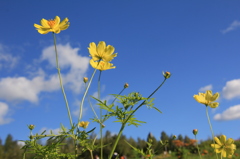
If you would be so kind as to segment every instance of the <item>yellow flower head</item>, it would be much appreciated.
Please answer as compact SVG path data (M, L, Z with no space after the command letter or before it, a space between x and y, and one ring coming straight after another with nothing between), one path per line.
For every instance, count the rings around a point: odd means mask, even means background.
M79 123L79 126L85 129L88 127L89 123L88 121L85 122L83 121Z
M193 96L196 101L202 104L206 104L204 105L209 106L212 108L214 108L218 107L219 103L217 102L213 102L219 98L219 93L214 93L216 94L212 95L212 91L211 90L207 90L206 93L200 93L197 95L195 95Z
M232 143L234 143L234 140L231 138L230 137L227 141L226 138L226 136L225 135L221 135L220 138L215 137L214 139L216 143L217 144L211 144L211 147L214 148L215 148L215 152L217 153L221 153L221 156L224 157L232 158L232 154L233 156L235 149L236 151L236 145Z
M108 62L102 61L98 62L94 62L92 58L90 61L91 66L96 69L103 71L105 70L117 68L114 66L113 65L113 64Z
M100 41L96 47L96 44L93 42L89 44L89 49L88 47L90 55L91 56L93 61L97 61L102 60L106 62L109 62L113 60L113 58L117 56L117 53L114 53L115 48L114 47L110 45L106 46L106 43L104 41Z
M43 19L40 21L41 25L35 24L34 25L40 34L46 34L50 32L59 33L60 33L61 30L66 30L69 26L68 18L66 18L61 22L60 23L60 19L57 15L55 18L56 19L50 20Z

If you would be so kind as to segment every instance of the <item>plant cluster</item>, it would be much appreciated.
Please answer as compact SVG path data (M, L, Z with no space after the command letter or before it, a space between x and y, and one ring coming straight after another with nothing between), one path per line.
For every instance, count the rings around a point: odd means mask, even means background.
M53 36L56 56L56 66L58 73L59 81L65 102L70 124L69 128L62 125L59 134L51 133L47 135L45 131L40 134L33 134L34 125L28 125L30 132L29 140L24 141L23 151L25 152L22 158L25 158L27 153L31 153L35 154L34 158L50 159L67 158L71 158L75 159L80 157L83 153L88 152L92 159L94 158L93 152L100 148L100 158L104 159L103 152L104 152L104 148L111 144L111 149L109 154L106 158L110 159L121 157L114 153L124 130L126 126L132 126L130 125L139 126L145 122L136 118L135 113L144 106L154 109L161 113L161 111L156 107L154 107L152 96L156 93L171 76L171 72L163 72L163 80L159 85L148 97L144 97L138 92L133 92L127 95L121 95L124 90L130 86L126 83L124 86L122 91L118 94L111 94L115 98L109 105L109 101L101 100L100 95L101 76L103 71L116 68L111 61L118 56L115 49L112 45L107 45L105 41L101 41L97 44L93 42L90 43L88 48L91 59L89 63L94 69L90 78L85 77L83 80L86 88L81 101L79 108L80 109L79 114L78 121L74 122L72 119L66 93L65 92L62 80L60 66L58 62L58 54L56 42L56 35L62 31L68 29L70 24L68 18L65 18L62 22L57 15L55 19L49 20L43 19L40 21L41 25L34 24L34 26L40 34L46 34L51 32ZM236 150L236 146L233 139L226 139L225 135L220 136L219 138L214 136L214 134L208 113L208 107L214 108L218 107L219 103L215 101L219 98L219 93L212 94L212 90L209 90L205 93L201 93L193 96L196 101L206 106L206 112L212 135L213 140L211 146L216 154L216 158L221 157L226 157L231 158ZM92 133L95 128L93 128L89 131L85 131L89 124L89 121L82 121L82 115L84 102L86 97L95 115L91 122L99 122L100 132L100 143L96 142L97 138L90 138L90 133ZM115 121L121 124L119 131L113 143L104 142L102 131L105 126L104 123L111 118L115 118ZM125 142L138 154L139 154L145 158L152 159L156 152L154 152L154 139L149 138L146 149L142 149L135 146L128 142ZM178 150L177 156L180 158L184 158L186 151L185 147L194 147L197 142L196 136L198 131L194 129L193 133L195 136L195 140L189 140L189 142L183 142L179 139L172 142ZM90 87L97 70L99 71L98 84L98 97L91 97L88 93ZM67 139L71 139L73 146L73 151L69 153L60 152L61 148L64 144L63 141ZM97 100L100 110L99 116L95 111L90 98ZM167 140L161 140L160 142L162 147L167 148L169 141ZM44 138L48 138L48 144L43 146L38 142ZM199 153L199 157L201 158L200 150L197 145L197 149ZM108 113L104 114L103 115L103 110Z

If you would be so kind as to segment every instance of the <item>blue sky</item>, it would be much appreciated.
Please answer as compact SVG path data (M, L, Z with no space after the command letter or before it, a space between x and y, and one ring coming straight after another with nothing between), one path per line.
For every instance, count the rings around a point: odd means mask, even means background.
M52 34L40 35L33 26L34 22L39 25L41 18L52 19L57 15L62 19L68 16L71 27L57 35L60 65L67 95L74 122L77 122L79 106L84 90L82 78L91 76L93 69L89 64L89 59L88 47L90 42L104 41L109 45L113 45L118 56L111 62L117 67L115 69L104 71L101 80L101 98L112 100L110 94L118 94L126 81L130 86L124 93L124 95L136 90L146 97L163 81L162 71L170 71L173 75L154 96L154 103L164 114L143 107L136 114L137 119L148 122L137 128L133 126L125 129L124 134L135 138L139 137L145 139L150 131L158 139L162 130L168 134L187 135L193 138L192 129L199 129L198 139L208 139L211 135L205 112L205 106L198 103L193 99L193 95L208 89L220 93L219 107L215 109L208 109L215 135L223 134L234 139L239 139L240 99L240 76L239 72L240 64L240 16L240 1L207 0L201 1L164 1L154 0L150 1L136 0L129 1L125 0L119 1L68 1L42 1L38 4L34 1L24 1L10 0L0 2L0 16L2 23L0 31L0 138L4 140L9 132L17 140L25 140L29 134L27 125L32 124L37 125L33 133L38 133L44 130L52 130L57 133L61 123L69 128L69 123L65 106L58 80L55 65L55 56L53 48ZM111 120L105 123L106 129L116 134L119 130L119 125ZM88 120L94 116L87 102L85 102L83 120ZM90 95L97 94L97 74L90 89ZM96 124L90 122L89 129L94 128Z

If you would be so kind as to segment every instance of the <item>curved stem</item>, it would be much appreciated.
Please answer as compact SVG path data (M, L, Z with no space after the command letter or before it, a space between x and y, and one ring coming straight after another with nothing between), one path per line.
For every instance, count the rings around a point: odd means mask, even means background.
M167 78L165 78L161 84L146 98L148 99L158 91L162 86L165 82ZM144 100L131 114L127 117L126 122L127 122L134 113L144 104L146 100Z
M120 92L118 95L122 95L120 94L127 88L124 87ZM112 102L112 105L114 103L117 98L115 96L115 98Z
M103 130L102 124L102 120L103 122L102 117L102 110L100 106L100 124L99 122L100 126L100 139L101 147L101 151L100 155L101 159L103 159L103 137L102 128ZM100 84L101 75L102 71L100 71L98 81L98 98L100 101L101 87L101 82Z
M78 123L79 123L82 117L83 104L86 96L88 92L90 86L93 78L97 70L98 69L95 69L91 77L87 86L84 94L80 105L80 110L79 114Z
M208 106L206 106L206 113L208 121L210 128L212 136L213 143L214 145L214 149L216 149L215 146L214 138L214 134L211 123L208 112ZM217 159L218 159L218 156L216 151L215 151Z
M64 89L62 82L62 79L60 70L58 62L58 54L56 44L56 37L54 33L53 32L54 44L55 51L56 57L56 67L58 71L58 75L60 83L61 88L64 98L66 106L68 112L68 116L70 121L71 126L73 127L72 119L68 103L66 95Z
M117 137L114 144L110 154L108 158L108 159L112 159L111 158L115 150L119 140L121 136L126 124L132 115L145 103L145 99L134 111L130 114L122 124L121 129L120 129ZM149 98L157 92L162 86L165 82L167 78L165 78L161 84L146 98Z
M195 134L196 146L197 146L198 152L200 159L202 159L198 145L198 142Z
M123 123L120 129L117 137L111 151L109 157L108 155L108 159L111 159L115 150L119 140L122 134L125 127L125 124L127 123Z

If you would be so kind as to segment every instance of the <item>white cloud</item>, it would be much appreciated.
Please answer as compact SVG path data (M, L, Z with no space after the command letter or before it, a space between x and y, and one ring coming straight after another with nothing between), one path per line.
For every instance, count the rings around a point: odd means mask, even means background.
M228 81L224 87L222 91L223 91L223 97L227 99L231 99L236 97L240 97L240 79L233 79L235 80Z
M12 119L6 117L6 116L9 112L9 108L7 104L2 102L0 102L0 125L6 124L12 121Z
M69 73L63 75L63 82L68 84L68 85L74 92L79 93L83 84L82 82L83 76L86 72L88 68L90 58L88 57L84 57L80 55L78 55L79 48L72 48L69 43L65 45L57 45L58 54L59 58L58 57L59 64L61 69L68 68L70 68ZM51 46L44 49L43 52L41 59L43 60L47 60L50 64L52 67L56 68L56 60L55 55L54 46Z
M56 135L58 135L61 129L59 128L53 129L44 127L40 129L39 134L40 134L44 131L46 130L47 131L43 134L48 134L46 135L51 134L51 132Z
M60 89L59 80L57 70L55 74L46 74L40 67L38 73L32 73L34 76L30 78L26 77L8 77L0 79L0 99L11 101L15 101L26 100L32 102L38 102L38 97L41 92L50 92L55 91ZM60 68L64 69L69 68L69 71L64 74L62 72L62 80L65 87L70 89L76 93L80 92L83 86L83 82L82 81L83 77L87 70L89 65L89 58L78 55L79 48L73 48L68 44L64 45L58 45L59 60ZM44 49L42 54L41 61L47 60L53 68L56 68L55 63L55 55L54 48L55 47L51 46Z
M12 68L15 66L16 66L17 63L19 59L19 57L15 57L11 55L8 47L2 44L0 44L0 69L9 68L7 69Z
M81 102L80 100L76 100L74 103L74 104L76 107L77 108L73 111L72 112L73 115L77 117L79 117L80 110L80 106ZM88 109L88 107L84 106L85 105L87 104L84 104L83 107L82 114L83 117L86 113ZM88 104L88 98L87 100L88 96L86 96L85 101L86 102L83 102Z
M237 20L233 21L230 25L230 26L220 32L222 32L224 34L231 31L235 30L240 27L240 21Z
M233 106L224 111L222 114L217 114L214 116L214 120L231 120L240 119L240 105L237 105Z
M211 84L200 88L199 91L201 92L205 92L207 90L212 90L213 88Z

